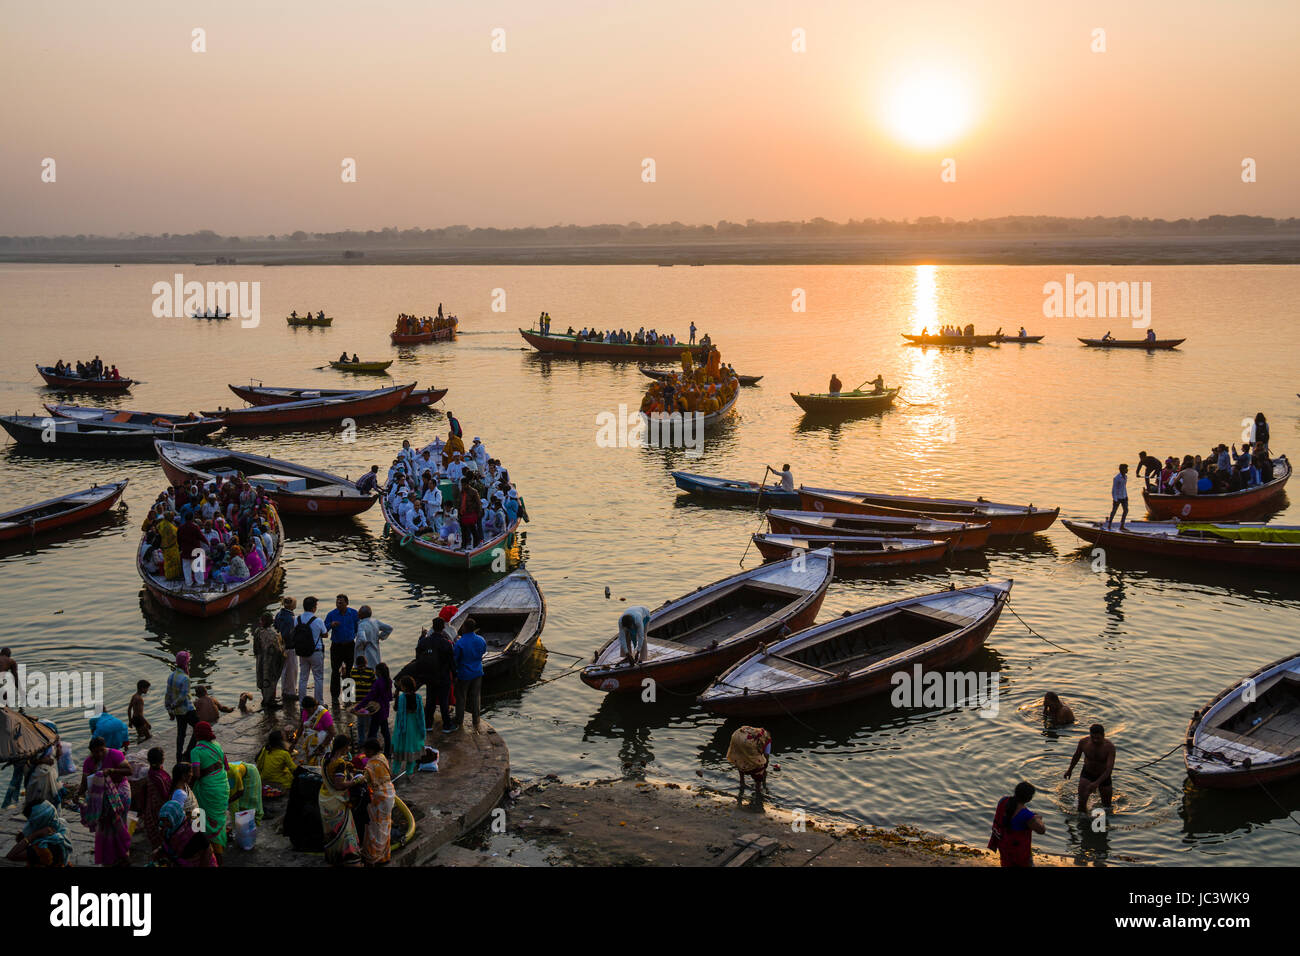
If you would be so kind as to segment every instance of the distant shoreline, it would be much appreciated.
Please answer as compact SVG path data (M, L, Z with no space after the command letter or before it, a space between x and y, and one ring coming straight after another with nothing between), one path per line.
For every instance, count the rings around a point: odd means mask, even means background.
M1041 236L938 238L775 239L761 242L695 241L671 243L586 243L390 245L381 244L344 247L336 243L243 243L176 249L107 248L0 252L0 262L32 264L134 264L268 266L338 265L380 265L516 266L525 265L664 265L681 266L730 265L1169 265L1300 264L1300 235L1167 237Z

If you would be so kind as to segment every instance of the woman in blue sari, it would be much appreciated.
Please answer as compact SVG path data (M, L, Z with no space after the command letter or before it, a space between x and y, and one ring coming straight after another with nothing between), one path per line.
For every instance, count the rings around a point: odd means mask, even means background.
M395 724L392 736L392 747L394 755L393 769L398 774L415 772L424 749L426 737L426 728L423 704L412 679L408 676L399 679L398 686L401 691L394 709Z
M32 807L30 815L18 841L7 855L7 859L14 861L25 860L29 867L64 867L72 865L73 848L64 823L53 805L47 801L41 801Z

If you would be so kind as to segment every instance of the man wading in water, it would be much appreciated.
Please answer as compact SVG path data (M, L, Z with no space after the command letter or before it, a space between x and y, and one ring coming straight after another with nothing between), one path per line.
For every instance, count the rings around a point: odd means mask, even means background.
M1112 775L1116 754L1115 745L1106 739L1103 724L1094 724L1090 727L1089 736L1079 742L1064 778L1068 780L1080 758L1084 760L1080 775L1078 790L1078 812L1084 815L1087 811L1087 801L1094 789L1100 793L1103 806L1110 812L1113 792Z

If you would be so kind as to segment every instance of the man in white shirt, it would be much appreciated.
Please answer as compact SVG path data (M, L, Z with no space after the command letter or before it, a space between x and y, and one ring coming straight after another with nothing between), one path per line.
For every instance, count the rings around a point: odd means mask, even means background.
M458 485L464 473L464 467L461 454L458 452L453 455L452 459L447 468L447 477L452 481Z
M1121 463L1118 467L1118 471L1112 482L1112 506L1107 523L1108 528L1112 525L1116 510L1122 508L1120 527L1121 531L1125 530L1124 526L1128 513L1127 477L1128 467L1127 463Z
M469 452L477 464L480 473L486 472L488 459L488 454L485 447L479 438L475 437Z
M769 466L769 470L779 476L779 486L782 491L792 493L796 490L790 464L786 463L780 471Z
M315 615L317 600L313 595L303 600L304 611L295 620L295 630L299 623L308 625L311 631L314 644L313 654L309 657L299 657L298 662L300 666L298 688L298 695L300 700L307 696L307 687L309 675L315 680L315 700L323 700L325 641L326 629L323 621Z
M442 506L442 496L436 482L430 482L422 497L423 509L430 526L434 525L435 519Z

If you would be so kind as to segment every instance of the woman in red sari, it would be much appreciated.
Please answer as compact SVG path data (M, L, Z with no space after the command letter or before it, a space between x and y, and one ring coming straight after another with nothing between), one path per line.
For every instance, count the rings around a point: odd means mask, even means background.
M170 774L163 767L165 756L163 749L155 746L148 751L149 770L145 782L144 805L141 815L152 850L158 850L163 844L163 837L159 821L159 812L163 804L170 800L172 792L172 782Z

